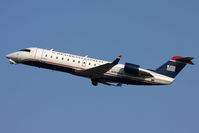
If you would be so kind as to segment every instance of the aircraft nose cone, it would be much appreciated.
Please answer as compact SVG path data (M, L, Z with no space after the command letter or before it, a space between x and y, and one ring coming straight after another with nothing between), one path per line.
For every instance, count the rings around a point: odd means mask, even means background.
M10 59L12 56L13 55L10 54L6 55L6 58Z
M11 53L7 55L6 54L6 58L11 59L15 59L16 57L16 53Z

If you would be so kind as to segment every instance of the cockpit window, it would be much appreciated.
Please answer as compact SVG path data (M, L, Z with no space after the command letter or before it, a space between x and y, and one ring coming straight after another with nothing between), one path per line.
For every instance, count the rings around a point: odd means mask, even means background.
M19 51L30 52L30 49L21 49L23 50L19 50Z

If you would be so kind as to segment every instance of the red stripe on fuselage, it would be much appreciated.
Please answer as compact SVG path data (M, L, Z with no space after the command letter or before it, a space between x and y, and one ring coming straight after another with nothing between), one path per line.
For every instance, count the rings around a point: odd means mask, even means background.
M67 65L57 63L46 61L40 60L29 58L25 59L21 62L25 61L29 61L30 60L34 61L41 62L49 64L55 64L53 65L63 66L69 68L73 68L81 70L86 70L84 68L78 67ZM121 76L119 75L118 75L110 73L106 72L108 73L105 73L105 74L113 76Z
M64 67L77 69L82 70L86 70L84 68L78 67L67 65L57 63L46 61L40 60L29 58L25 59L21 62L28 61L33 61L42 62L48 64L52 64L60 66L64 66ZM114 74L107 72L103 74L116 77L124 78L128 79L128 77L120 75ZM142 81L146 83L156 84L160 84L161 86L161 83L150 81L148 81L144 80L146 81Z

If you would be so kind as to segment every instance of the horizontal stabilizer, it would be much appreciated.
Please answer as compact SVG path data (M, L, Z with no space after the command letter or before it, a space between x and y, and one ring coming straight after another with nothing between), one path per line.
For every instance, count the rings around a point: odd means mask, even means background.
M195 58L191 57L179 57L177 58L173 57L172 60L174 58L175 61L183 63L190 64L194 65L195 64L191 61Z

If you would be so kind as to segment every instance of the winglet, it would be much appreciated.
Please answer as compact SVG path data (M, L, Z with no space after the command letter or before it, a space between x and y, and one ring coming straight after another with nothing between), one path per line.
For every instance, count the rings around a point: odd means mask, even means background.
M119 63L120 59L123 57L121 55L117 57L112 63L115 64L115 65Z

